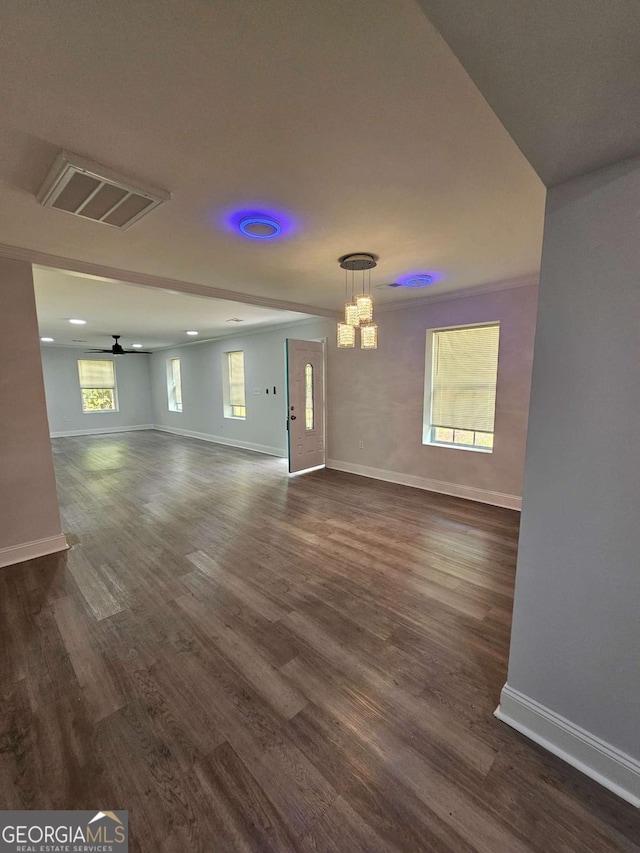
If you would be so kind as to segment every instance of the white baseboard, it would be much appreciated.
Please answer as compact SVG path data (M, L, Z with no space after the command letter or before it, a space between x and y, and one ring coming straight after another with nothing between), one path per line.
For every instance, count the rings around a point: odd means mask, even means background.
M516 510L521 510L522 496L505 494L475 487L451 483L413 475L334 460L327 460L326 467L371 478L422 489L452 496Z
M187 437L238 448L273 456L280 457L287 457L286 449L233 439L227 437L159 425L154 425L152 428L156 430Z
M151 430L155 428L153 424L113 427L105 426L101 428L97 428L81 430L56 431L50 433L50 438L95 435L144 430Z
M44 556L53 553L65 550L69 547L63 533L55 536L37 540L9 547L9 548L0 549L0 568Z
M636 807L640 807L640 762L506 684L502 691L500 704L495 712L495 716L613 792Z

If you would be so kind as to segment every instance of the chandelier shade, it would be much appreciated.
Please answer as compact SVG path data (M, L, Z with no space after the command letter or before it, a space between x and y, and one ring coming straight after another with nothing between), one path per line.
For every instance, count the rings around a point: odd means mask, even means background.
M371 322L373 319L373 305L371 295L363 293L357 296L356 300L358 324Z
M358 304L353 302L345 304L345 323L355 328L360 324Z
M338 322L337 327L337 344L338 348L355 348L356 331L355 327L349 324L341 322Z
M360 331L361 349L366 350L377 349L378 339L378 329L377 325L373 323L365 324L360 326Z

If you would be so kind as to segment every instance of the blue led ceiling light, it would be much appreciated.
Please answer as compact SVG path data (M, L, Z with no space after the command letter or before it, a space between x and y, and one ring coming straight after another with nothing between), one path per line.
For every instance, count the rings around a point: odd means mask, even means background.
M281 240L291 236L299 229L297 223L288 211L262 203L256 203L224 212L220 216L219 222L229 234L258 242L267 243L271 240Z
M216 214L218 221L227 232L237 237L246 238L258 242L275 241L289 237L298 230L298 226L291 214L288 211L260 202Z
M267 240L276 238L281 234L282 228L280 223L274 218L270 216L261 214L253 214L241 218L238 223L238 228L243 235L252 239Z
M420 275L416 275L405 279L400 282L402 286L410 288L419 288L427 286L433 283L434 277L425 273Z

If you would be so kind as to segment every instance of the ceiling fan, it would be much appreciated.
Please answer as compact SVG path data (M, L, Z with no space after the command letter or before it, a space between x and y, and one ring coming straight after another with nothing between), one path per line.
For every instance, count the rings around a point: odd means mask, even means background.
M138 349L132 350L125 350L119 343L120 335L112 335L115 342L110 349L93 349L85 351L87 353L106 353L111 354L114 356L118 356L128 354L151 354L151 352Z

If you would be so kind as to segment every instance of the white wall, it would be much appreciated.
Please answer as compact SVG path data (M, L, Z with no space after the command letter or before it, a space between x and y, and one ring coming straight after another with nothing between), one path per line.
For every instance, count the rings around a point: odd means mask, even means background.
M333 349L330 360L328 447L333 466L344 469L515 508L519 507L522 486L535 321L537 290L536 285L499 290L453 299L433 300L394 311L378 312L379 348L372 352ZM487 322L500 320L500 340L494 449L492 454L422 444L426 329Z
M522 519L508 683L502 695L501 712L509 721L640 805L640 454L637 449L640 420L640 159L626 162L555 187L549 193L546 215Z
M86 354L81 348L42 346L42 359L49 425L52 437L64 434L99 432L136 427L148 427L154 422L151 400L149 365L150 356L143 354L121 356L114 359L119 411L83 413L78 373L78 359L103 358L98 354Z
M284 385L284 344L286 337L328 338L327 403L328 426L327 445L329 466L507 506L520 507L535 319L537 286L525 286L445 300L427 300L420 306L376 313L381 335L378 351L338 350L335 343L335 322L322 320L265 332L182 346L154 354L151 359L154 424L177 432L199 435L278 455L286 455L286 397ZM426 329L435 327L495 321L501 322L495 449L491 454L422 445L422 425ZM239 349L245 350L247 420L243 421L223 418L222 366L224 352ZM166 364L169 358L180 357L183 391L183 413L168 411Z
M188 434L195 434L285 457L287 452L286 433L285 343L287 337L309 339L333 335L336 325L323 319L255 334L239 335L219 340L192 344L161 351L151 356L151 372L154 422L157 426ZM245 369L247 416L245 421L223 417L222 369L224 352L243 349L245 356ZM166 360L175 357L181 360L183 411L179 413L168 411ZM274 397L273 386L278 390Z
M327 338L327 457L329 466L432 490L516 508L520 505L535 320L537 287L516 282L513 286L452 298L430 298L405 308L376 312L381 338L376 351L338 350L335 343L335 322L322 319L162 350L150 356L133 355L115 359L120 412L82 414L76 360L84 356L81 349L44 346L42 352L50 427L52 436L153 426L286 457L286 427L285 338ZM497 321L501 323L494 453L422 445L426 329ZM225 419L223 412L223 353L233 350L245 351L247 420ZM183 412L168 411L166 362L175 356L181 359Z
M0 258L0 402L2 409L0 424L0 566L6 565L64 549L66 542L61 530L46 413L31 264Z

